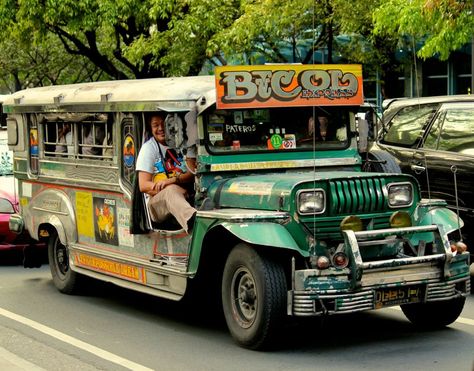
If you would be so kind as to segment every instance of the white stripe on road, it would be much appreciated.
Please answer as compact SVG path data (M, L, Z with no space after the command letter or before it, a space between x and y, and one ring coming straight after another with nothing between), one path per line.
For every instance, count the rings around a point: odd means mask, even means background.
M474 326L474 320L468 318L458 317L455 322L456 323L466 324L467 325ZM402 311L400 307L389 307L387 309Z
M67 335L34 321L1 308L0 309L0 315L16 321L52 337L95 355L96 356L131 370L152 371L152 369L146 367L126 359L104 350Z

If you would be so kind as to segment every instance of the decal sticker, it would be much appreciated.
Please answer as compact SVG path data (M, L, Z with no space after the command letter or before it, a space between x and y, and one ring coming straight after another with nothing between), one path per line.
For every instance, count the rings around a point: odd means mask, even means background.
M127 134L124 141L123 152L123 160L125 167L129 168L133 167L133 166L135 162L135 143L134 139L131 134Z
M274 184L273 182L247 182L236 182L231 184L229 188L229 192L234 193L250 195L270 195L272 191L272 188Z
M137 281L140 279L139 268L128 264L119 263L104 259L80 253L77 252L75 261L77 265L87 267L97 271L107 272L124 278L131 279Z
M117 218L116 201L113 199L93 197L94 218L95 236L96 241L104 243L118 246L117 223Z
M76 206L75 204L78 234L87 237L92 238L94 237L93 230L94 232L93 223L92 198L92 194L87 192L76 192Z
M118 208L118 233L119 243L121 246L125 246L134 247L133 237L130 233L130 210L127 208Z
M38 154L38 130L35 128L31 128L33 129L30 129L30 152L32 156L37 156Z

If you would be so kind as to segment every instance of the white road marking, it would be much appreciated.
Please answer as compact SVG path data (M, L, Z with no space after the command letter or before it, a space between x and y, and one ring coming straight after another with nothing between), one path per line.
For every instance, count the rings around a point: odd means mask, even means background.
M467 325L474 326L474 320L467 318L462 317L458 317L455 322L456 323L466 324ZM394 310L401 311L401 308L399 307L389 307L386 309L388 309Z
M46 326L34 321L1 308L0 309L0 315L8 318L23 324L43 333L64 342L83 350L103 359L119 365L130 370L149 371L153 371L153 370L144 366L131 361L99 348L77 339Z

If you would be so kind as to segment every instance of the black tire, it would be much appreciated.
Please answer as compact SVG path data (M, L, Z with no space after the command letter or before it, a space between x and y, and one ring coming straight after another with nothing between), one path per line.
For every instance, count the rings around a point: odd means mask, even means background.
M268 347L271 343L270 339L275 340L286 310L287 287L284 270L280 264L270 259L246 244L240 243L234 247L227 259L224 270L222 284L222 302L225 319L231 335L238 344L249 349L260 349Z
M368 162L364 166L364 170L367 172L371 172L392 173L401 174L402 172L400 166L392 155L386 152L378 150L375 150L368 153Z
M465 297L460 297L450 300L433 302L401 305L401 308L406 317L415 325L418 327L426 329L435 329L444 327L454 322L460 315L463 309L465 301Z
M61 243L57 233L51 233L48 243L48 259L53 281L54 284L59 291L66 294L73 294L79 291L81 278L80 275L70 269L69 258L69 251L67 247Z

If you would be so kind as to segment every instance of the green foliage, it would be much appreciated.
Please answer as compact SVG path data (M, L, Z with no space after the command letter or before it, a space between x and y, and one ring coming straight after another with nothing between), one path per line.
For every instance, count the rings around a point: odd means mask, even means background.
M341 62L364 63L364 71L374 71L381 67L388 74L397 64L394 51L398 43L406 42L407 35L417 42L425 41L418 53L422 57L437 55L446 59L450 52L471 41L474 25L470 3L465 0L319 0L66 0L1 0L0 5L0 34L3 54L0 58L0 76L9 86L20 87L105 78L123 79L198 74L207 61L216 64L236 63L289 62L312 63L315 53L327 50L331 62L333 53Z
M446 60L451 52L470 42L474 33L474 18L472 12L472 2L463 0L413 0L408 2L403 0L390 0L382 3L379 8L375 10L373 15L375 24L374 33L378 35L395 35L401 39L405 36L411 37L413 44L423 40L423 45L417 53L419 57L426 58L438 55L441 60Z

